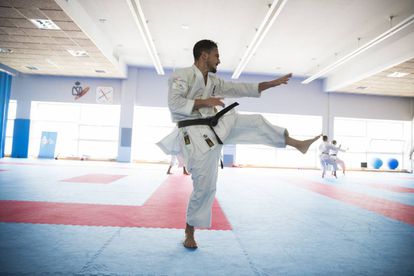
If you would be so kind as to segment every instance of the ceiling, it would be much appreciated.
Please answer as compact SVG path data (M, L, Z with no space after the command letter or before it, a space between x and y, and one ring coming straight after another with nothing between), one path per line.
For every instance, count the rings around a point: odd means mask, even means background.
M155 68L153 62L128 4L128 0L0 0L0 48L4 50L0 55L0 68L31 74L125 78L127 65ZM337 61L414 15L414 0L287 0L276 19L250 59L242 73L255 73L269 75L278 75L292 72L294 76L307 78ZM237 66L269 10L272 0L212 0L208 1L190 0L139 0L140 4L160 62L164 69L184 67L193 64L192 47L196 41L207 38L218 42L221 62L218 71L233 72ZM414 97L414 24L410 24L399 32L390 36L353 58L320 77L325 79L325 91L335 92ZM60 30L46 30L37 28L29 19L51 19ZM387 76L393 72L410 73L402 78L392 78ZM87 56L76 57L70 54L68 50L87 52Z

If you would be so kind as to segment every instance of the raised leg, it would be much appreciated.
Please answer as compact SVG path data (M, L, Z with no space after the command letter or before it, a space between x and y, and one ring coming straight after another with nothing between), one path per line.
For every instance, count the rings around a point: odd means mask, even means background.
M300 151L301 153L305 154L308 150L312 143L313 143L319 139L322 135L318 135L313 138L306 140L297 140L289 136L289 134L287 130L285 133L285 137L286 145L292 146L293 147Z

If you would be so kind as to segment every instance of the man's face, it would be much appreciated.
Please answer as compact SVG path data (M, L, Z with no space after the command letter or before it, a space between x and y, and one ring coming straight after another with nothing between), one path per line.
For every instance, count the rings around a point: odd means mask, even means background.
M217 48L214 48L208 53L206 62L209 72L216 73L218 64L220 64L219 53Z

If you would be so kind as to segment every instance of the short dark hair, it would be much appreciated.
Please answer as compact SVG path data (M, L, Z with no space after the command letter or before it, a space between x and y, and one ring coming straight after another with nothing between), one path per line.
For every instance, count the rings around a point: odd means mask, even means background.
M210 52L212 49L217 48L217 44L214 41L205 39L199 41L194 45L193 52L194 60L198 60L200 57L203 51L205 51Z
M327 141L328 140L328 136L327 135L323 135L323 137L322 135L323 141Z
M338 142L336 140L332 140L332 144L336 145L335 144Z

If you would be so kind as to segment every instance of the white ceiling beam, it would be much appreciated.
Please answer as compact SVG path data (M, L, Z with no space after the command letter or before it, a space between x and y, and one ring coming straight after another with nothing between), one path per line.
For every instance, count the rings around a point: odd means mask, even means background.
M85 10L81 3L81 0L55 0L56 2L62 9L78 26L82 30L84 34L88 36L91 40L106 58L119 70L120 70L124 77L126 76L125 66L119 63L118 59L114 55L114 51L113 46L100 29L95 22L89 15Z
M274 0L261 24L251 42L248 46L243 56L235 70L231 78L234 79L238 79L240 75L245 68L264 38L283 8L287 1L288 0Z
M302 80L302 84L307 84L318 78L325 76L337 68L343 65L363 53L375 46L379 44L409 27L414 23L414 14L402 21L398 24L360 47L329 65L320 70L316 73L303 81Z
M0 64L0 72L3 72L13 76L17 76L19 73L18 71L5 65L1 63Z
M411 26L383 44L377 45L362 55L358 59L354 59L348 63L335 71L324 80L325 91L329 92L338 91L355 82L359 81L411 59L414 58L414 26Z
M147 25L147 21L144 14L141 6L139 0L127 0L127 3L136 24L143 39L148 52L155 68L159 76L165 74L161 63L150 32Z

